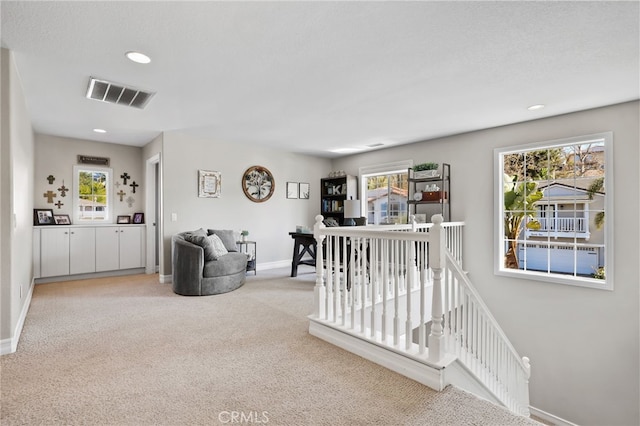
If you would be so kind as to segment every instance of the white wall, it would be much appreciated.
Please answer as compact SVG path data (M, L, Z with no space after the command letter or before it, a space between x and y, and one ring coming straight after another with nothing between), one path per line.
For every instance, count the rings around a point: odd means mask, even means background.
M142 155L142 148L101 142L46 135L36 134L35 177L33 190L34 208L50 208L54 210L54 214L69 214L73 219L73 166L77 165L77 155L84 155L106 157L110 158L110 167L113 171L112 182L119 182L121 187L115 187L112 195L114 200L113 211L114 223L116 215L132 215L136 212L144 212L144 173ZM49 190L57 193L54 203L61 200L64 205L59 209L53 204L47 203L47 199L42 195ZM135 201L131 207L114 194L121 190L126 193L123 200L131 196ZM64 182L65 186L71 190L63 198L57 190ZM120 177L125 171L131 178L125 187ZM141 186L136 187L136 193L131 192L133 188L129 186L134 181ZM46 178L52 174L55 178L54 184L49 184Z
M326 176L331 169L329 160L275 150L259 146L249 146L205 139L178 132L166 132L163 138L162 172L163 176L164 248L164 269L161 274L170 275L171 237L175 233L201 228L210 228L240 230L245 228L250 232L249 239L257 242L258 274L261 264L291 264L293 241L288 233L295 230L296 225L312 226L320 208L319 186L321 178ZM275 180L275 194L264 203L252 203L244 194L241 186L242 176L245 170L254 165L263 166L270 170ZM221 172L222 181L221 198L198 198L198 169ZM286 185L287 181L310 183L310 200L286 199ZM172 223L171 216L175 212L178 221Z
M640 425L639 398L639 341L640 337L638 261L640 257L639 194L639 105L638 101L629 103L475 132L342 158L333 162L333 167L356 175L360 166L410 159L416 161L451 162L451 182L452 220L464 220L465 268L495 316L521 354L530 357L532 365L531 390L531 406L581 425ZM615 203L614 211L615 289L611 292L493 275L495 209L493 196L494 172L493 152L494 148L603 132L614 131L614 162L608 162L607 167L614 167Z
M15 350L28 305L28 297L32 288L33 275L32 270L32 227L33 197L34 143L32 129L19 76L11 52L2 48L0 66L1 82L2 122L0 158L1 193L0 204L0 338L1 345L0 350L3 354Z

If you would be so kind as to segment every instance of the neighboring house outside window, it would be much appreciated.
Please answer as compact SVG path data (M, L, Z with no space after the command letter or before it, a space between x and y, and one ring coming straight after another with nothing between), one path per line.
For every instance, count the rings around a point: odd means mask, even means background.
M407 188L404 189L393 186L384 185L377 188L367 190L367 224L394 223L407 223ZM406 182L406 178L403 180Z
M407 223L408 170L413 165L412 161L398 162L364 167L360 167L360 186L361 202L361 211L366 212L367 224Z
M513 272L527 278L549 280L561 283L608 289L612 288L612 280L606 265L611 264L612 244L608 244L607 235L611 235L612 217L605 214L612 204L612 198L604 188L611 187L610 165L612 137L609 133L559 141L547 142L509 149L496 149L496 159L500 207L497 217L500 236L497 250L496 273L509 275Z
M566 273L571 274L575 265L577 275L591 276L600 268L604 267L604 230L595 226L592 212L604 211L604 192L596 192L590 196L587 190L593 183L594 178L571 180L568 184L562 183L562 178L557 182L539 188L545 196L536 204L537 212L532 221L536 221L541 225L536 229L524 227L525 237L531 244L520 243L519 248L519 257L523 260L518 267L522 269L546 271L548 266L551 272ZM548 265L546 245L536 247L535 242L545 242L550 239ZM581 244L575 251L570 249L574 241Z

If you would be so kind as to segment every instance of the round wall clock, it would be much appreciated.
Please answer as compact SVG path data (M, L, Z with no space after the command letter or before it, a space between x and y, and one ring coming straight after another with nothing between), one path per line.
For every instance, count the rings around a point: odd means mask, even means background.
M245 194L252 202L263 202L268 200L273 194L275 187L275 182L273 176L269 170L261 166L252 166L244 172L242 180L242 187Z

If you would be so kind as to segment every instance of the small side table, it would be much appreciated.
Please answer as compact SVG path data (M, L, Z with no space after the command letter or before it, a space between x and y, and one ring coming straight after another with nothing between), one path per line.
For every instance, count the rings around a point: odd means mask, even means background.
M256 262L257 249L257 245L255 241L235 241L239 248L239 252L244 253L248 255L247 268L247 272L252 271L254 272L254 275L257 275Z

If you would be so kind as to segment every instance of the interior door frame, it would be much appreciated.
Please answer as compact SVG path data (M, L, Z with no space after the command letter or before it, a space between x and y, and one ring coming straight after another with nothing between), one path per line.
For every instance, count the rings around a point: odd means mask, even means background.
M156 273L156 244L158 244L158 252L161 254L158 256L159 270L163 271L163 242L161 238L156 241L156 235L157 231L162 229L162 193L161 189L162 181L161 154L157 153L146 160L145 173L146 183L145 181L146 194L145 201L146 223L146 266L145 271L148 275ZM156 166L158 171L158 179L156 179ZM158 207L158 213L156 218L156 204Z

